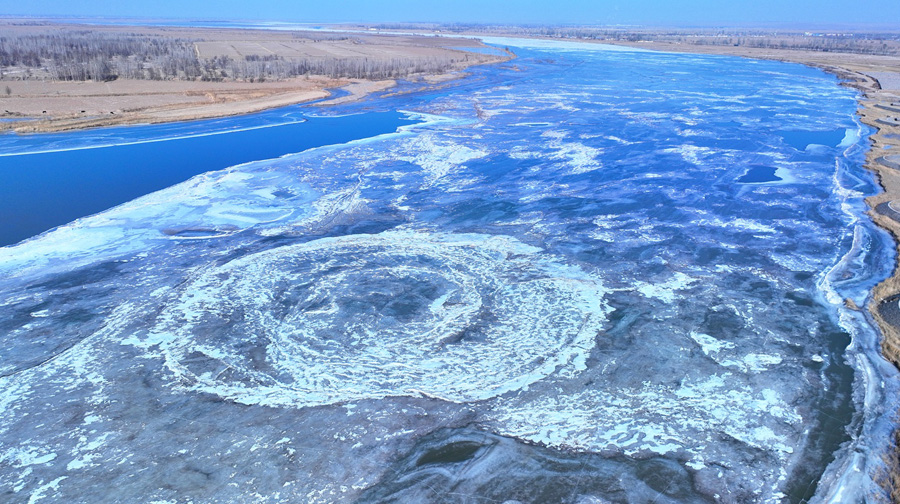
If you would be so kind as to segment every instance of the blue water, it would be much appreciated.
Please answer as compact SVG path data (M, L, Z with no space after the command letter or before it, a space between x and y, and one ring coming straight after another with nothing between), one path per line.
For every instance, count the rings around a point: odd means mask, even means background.
M835 147L843 140L845 133L845 129L839 129L835 130L818 131L796 130L788 130L780 131L781 136L787 144L798 150L804 150L810 145L823 145L831 147Z
M0 442L0 488L21 500L40 494L58 500L85 501L95 488L116 487L123 500L167 500L385 502L491 501L554 502L796 502L875 494L898 395L895 370L878 356L878 336L861 312L847 309L846 298L863 307L871 288L891 272L895 245L865 217L864 198L879 188L862 166L868 129L855 119L856 95L821 71L784 63L612 49L601 45L495 39L517 53L515 62L472 69L472 76L440 90L405 94L337 109L339 113L414 111L419 123L390 134L209 172L0 251ZM62 152L59 163L80 154L104 163L107 149ZM202 151L231 148L230 135L218 135Z
M0 246L9 245L52 228L184 181L195 175L251 161L272 158L324 145L340 143L391 132L412 122L399 112L373 112L341 117L304 117L297 112L290 114L283 110L238 119L206 121L149 127L116 128L94 132L0 137L0 151L8 154L0 157L0 215L5 216L0 226ZM15 156L13 149L32 153Z
M777 176L776 173L777 169L769 166L756 166L749 168L746 174L740 177L737 181L743 183L760 183L781 181L783 179Z

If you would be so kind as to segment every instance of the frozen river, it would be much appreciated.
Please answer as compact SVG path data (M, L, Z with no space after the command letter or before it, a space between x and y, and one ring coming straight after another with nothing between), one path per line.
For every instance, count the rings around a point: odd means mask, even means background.
M796 65L723 57L668 54L511 39L492 41L520 55L508 63L473 70L473 75L447 88L423 91L408 83L397 96L329 110L344 119L380 117L371 134L286 155L283 142L248 163L211 171L0 250L0 493L4 500L194 502L795 502L874 496L897 397L896 372L878 356L876 331L845 299L864 307L869 289L890 272L894 244L865 218L863 199L878 187L862 167L868 129L855 119L856 95L828 74ZM0 138L3 153L55 150L53 162L109 165L109 152L92 133L69 133L42 149L40 139ZM177 154L199 159L241 143L238 133L203 135L204 123L196 123ZM173 132L135 127L112 143L145 146ZM257 131L258 119L232 118L214 128ZM24 162L5 161L4 170L26 169Z

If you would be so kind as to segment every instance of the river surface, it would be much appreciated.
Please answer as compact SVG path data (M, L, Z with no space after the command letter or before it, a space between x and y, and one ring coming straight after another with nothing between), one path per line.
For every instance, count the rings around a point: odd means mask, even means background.
M822 72L797 65L724 57L643 52L589 44L491 39L519 54L512 62L474 69L465 80L429 91L408 82L393 96L327 110L333 116L296 124L300 109L175 126L116 129L114 142L90 132L23 138L0 136L0 177L64 186L49 212L57 228L0 250L0 495L10 502L188 502L793 502L875 498L897 396L897 373L877 355L877 334L862 312L845 307L845 298L864 306L870 289L891 271L894 244L865 218L863 199L878 187L862 167L868 130L855 119L856 94ZM138 181L177 158L176 185L119 194L119 185L101 188L116 201L88 210L73 210L65 195L82 191L65 182L65 167ZM336 131L308 143L301 125L336 126Z
M0 140L0 214L5 218L0 230L0 246L9 245L84 216L90 215L186 180L195 175L261 159L273 158L319 146L340 143L394 131L408 121L398 112L376 112L339 117L307 117L298 106L232 119L142 126L138 128L108 128L75 134L70 133L5 137Z

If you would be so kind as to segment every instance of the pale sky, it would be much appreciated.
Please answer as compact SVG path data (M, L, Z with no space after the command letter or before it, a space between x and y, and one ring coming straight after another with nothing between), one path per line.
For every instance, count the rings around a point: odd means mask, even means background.
M623 24L665 26L771 25L815 26L830 25L867 25L900 30L900 0L744 0L405 0L153 0L133 1L111 0L28 0L16 2L6 0L1 15L141 17L216 20L260 20L302 22L431 22L522 23Z

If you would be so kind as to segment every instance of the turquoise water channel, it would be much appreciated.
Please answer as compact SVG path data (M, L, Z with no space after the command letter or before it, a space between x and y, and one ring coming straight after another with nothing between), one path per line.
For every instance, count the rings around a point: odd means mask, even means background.
M115 128L96 131L27 136L0 135L0 246L9 245L84 216L90 215L186 180L201 173L218 170L251 161L273 158L328 144L337 144L390 132L412 122L399 112L370 112L338 117L318 117L304 114L296 107L244 117L170 125Z

